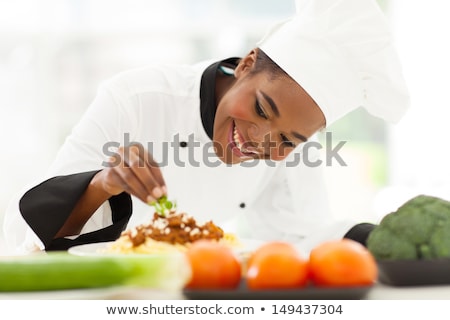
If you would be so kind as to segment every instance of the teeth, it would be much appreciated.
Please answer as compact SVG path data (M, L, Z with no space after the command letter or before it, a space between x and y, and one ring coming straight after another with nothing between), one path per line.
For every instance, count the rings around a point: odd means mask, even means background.
M236 128L234 126L233 137L234 142L239 150L243 153L248 153L257 154L259 153L255 150L249 150L243 146L244 143L242 142Z
M244 152L249 153L251 153L256 155L260 154L255 150L248 150L246 148Z
M244 144L241 140L236 127L234 127L233 136L233 138L234 142L239 150L243 153L250 153L258 155L259 153L255 150L250 150L246 148L243 147L243 143Z
M238 132L237 134L237 130L235 126L234 129L234 136L233 134L234 141L236 145L241 151L241 152L244 151L240 148L242 148L240 138Z

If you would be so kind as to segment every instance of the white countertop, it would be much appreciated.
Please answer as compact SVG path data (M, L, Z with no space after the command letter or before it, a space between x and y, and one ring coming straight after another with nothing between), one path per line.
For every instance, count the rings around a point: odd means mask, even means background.
M115 287L113 288L85 289L60 291L33 292L21 293L0 293L0 300L91 300L95 299L108 300L180 300L185 298L180 292L167 292L151 289L139 289L124 287ZM402 287L393 287L380 284L376 284L363 299L368 300L437 300L450 299L450 285L438 286Z
M450 285L421 286L409 287L397 287L389 286L381 284L377 284L367 295L366 299L373 300L389 300L393 299L398 300L433 300L450 299Z

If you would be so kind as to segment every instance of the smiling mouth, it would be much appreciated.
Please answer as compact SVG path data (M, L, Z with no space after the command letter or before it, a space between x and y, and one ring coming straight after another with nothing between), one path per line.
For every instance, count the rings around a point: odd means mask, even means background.
M248 147L248 141L247 144L240 134L234 122L233 121L231 140L232 138L233 151L240 157L252 157L259 156L260 154L257 150L252 147Z

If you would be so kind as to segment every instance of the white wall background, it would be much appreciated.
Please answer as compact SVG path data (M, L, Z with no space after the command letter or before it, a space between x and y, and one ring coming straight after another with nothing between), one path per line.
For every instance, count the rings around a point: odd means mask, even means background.
M391 14L400 56L403 62L405 75L410 89L412 105L408 114L397 126L389 128L390 134L389 152L390 158L390 184L378 193L374 202L374 209L379 216L394 208L405 200L419 193L425 193L441 197L450 200L450 150L449 146L450 130L450 79L450 20L448 16L450 5L449 1L433 0L426 1L412 0L392 0Z

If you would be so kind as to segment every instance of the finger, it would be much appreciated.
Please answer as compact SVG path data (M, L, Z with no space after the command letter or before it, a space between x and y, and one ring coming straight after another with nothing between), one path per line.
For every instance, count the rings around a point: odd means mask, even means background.
M147 199L148 195L146 190L140 182L135 176L130 168L124 168L120 169L114 169L114 173L117 177L116 181L118 181L122 187L124 191L131 195L135 196L143 202L147 203Z
M158 165L150 153L147 152L145 155L145 159L144 159L147 165L150 169L152 173L153 178L154 178L164 191L164 194L168 193L167 192L166 188L166 184L161 171Z
M119 153L121 161L120 164L112 168L113 173L117 175L122 186L124 190L128 193L137 197L142 201L146 202L147 196L148 198L148 193L145 187L140 180L135 174L133 170L126 162L124 156L123 150L119 150Z
M143 148L135 146L131 146L128 153L124 152L125 161L132 170L147 191L147 196L151 196L153 199L157 199L164 195L165 193L162 188L162 187L154 175L154 171L152 171L145 159L149 155Z

